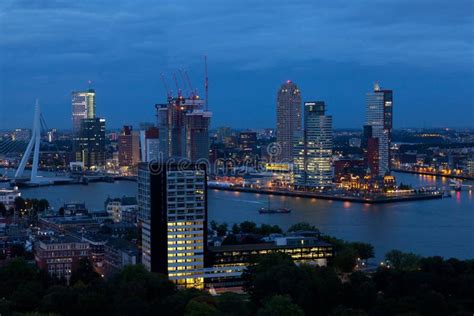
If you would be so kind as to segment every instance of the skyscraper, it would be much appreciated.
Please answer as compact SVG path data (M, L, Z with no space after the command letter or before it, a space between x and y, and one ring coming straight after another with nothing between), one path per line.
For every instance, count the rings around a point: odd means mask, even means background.
M88 169L93 169L105 166L106 156L106 152L105 145L106 141L105 136L105 119L99 118L81 119L81 127L78 135L74 138L75 148L75 157L77 162L82 162L84 167Z
M294 183L296 187L311 189L318 188L326 188L332 186L332 167L331 163L332 157L332 116L325 115L325 104L322 100L321 101L305 102L304 107L305 108L303 137L294 145Z
M381 89L378 83L375 83L373 92L367 93L366 100L366 126L371 126L372 137L378 139L378 173L381 177L390 171L390 154L391 136L393 121L393 94L392 90Z
M164 157L185 157L191 161L195 161L199 159L208 159L209 155L209 126L212 113L204 109L205 102L197 96L193 96L189 98L181 96L175 98L170 98L167 104L162 104L156 105L158 121L160 143L160 147Z
M279 88L277 96L277 124L276 131L277 141L281 149L279 157L281 161L291 162L292 160L293 147L295 143L295 138L302 128L301 102L301 94L298 88L292 81L288 80Z
M139 163L140 159L140 144L139 133L133 130L132 126L124 126L120 135L118 139L118 151L119 165L125 167L130 167L135 166Z
M96 94L94 89L90 89L87 91L80 91L72 92L72 121L73 133L75 134L79 133L81 126L81 120L86 119L91 119L95 118L96 112L95 114L96 107L95 98Z
M151 164L141 163L138 172L138 196L139 218L142 223L142 262L149 271L165 274L172 281L180 286L202 288L204 284L204 255L207 244L207 203L206 170L204 165L193 164L188 160L186 164L181 161L169 160L164 162Z
M156 162L160 160L160 145L159 132L158 128L154 127L150 127L145 130L141 131L140 135L141 139L140 144L141 142L142 161L147 162L152 162L152 161Z

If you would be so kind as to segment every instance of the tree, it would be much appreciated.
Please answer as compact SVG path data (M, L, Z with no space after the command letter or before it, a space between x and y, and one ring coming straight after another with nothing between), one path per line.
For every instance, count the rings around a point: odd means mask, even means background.
M234 223L232 226L232 232L235 236L235 234L239 234L240 232L240 228L238 224Z
M230 234L226 236L222 242L222 245L234 245L239 244L239 243L235 235L234 234Z
M72 274L70 282L72 284L74 284L79 281L87 285L92 283L101 280L101 276L97 273L95 272L91 261L87 258L82 258L79 262L79 266L76 271Z
M288 230L288 232L305 231L318 231L318 229L314 226L306 222L298 222L300 223L293 224Z
M207 316L218 315L218 311L216 307L216 303L212 297L206 296L199 296L192 299L186 306L184 315L189 316Z
M354 242L349 245L356 251L356 252L359 258L363 260L366 260L374 257L374 248L371 244L359 242Z
M15 211L18 212L24 209L25 209L25 200L21 197L16 197L14 201Z
M7 210L5 206L1 201L0 203L0 216L1 216L5 217L7 214Z
M292 302L290 297L286 295L275 295L265 302L262 308L259 309L257 315L260 316L304 316L304 312L302 311L300 307Z
M213 220L210 222L211 229L214 231L218 230L217 229L217 222Z
M217 307L220 315L233 316L244 316L251 315L250 305L248 301L244 295L230 292L226 292L218 296Z
M222 223L224 224L217 225L215 230L216 230L218 236L221 237L226 235L228 229L228 225L226 223Z
M280 234L283 232L281 228L279 226L275 225L262 224L259 228L258 230L260 235L266 236L272 234Z
M393 268L404 271L413 271L419 269L420 258L418 255L411 253L404 253L398 250L392 250L385 255L386 259Z
M240 223L240 232L243 233L257 233L257 225L253 222L247 221L243 221L245 222Z
M336 267L339 271L348 273L353 271L356 265L357 253L353 248L347 247L337 252L336 251L333 262L335 269Z
M64 207L60 207L58 211L58 215L61 216L65 216L65 211Z

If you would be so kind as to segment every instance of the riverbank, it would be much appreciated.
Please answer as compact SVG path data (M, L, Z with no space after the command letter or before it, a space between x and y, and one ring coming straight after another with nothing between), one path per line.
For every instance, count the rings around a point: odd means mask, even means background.
M411 170L401 169L392 169L392 171L396 172L412 174L426 175L443 177L448 178L464 180L474 181L474 177L469 176L455 175L449 175L443 174L436 172L431 172L425 171L423 172Z
M261 194L287 196L290 197L313 198L317 199L359 203L378 204L410 201L440 199L443 197L442 192L437 191L420 193L405 195L400 195L392 196L388 195L376 196L351 196L343 193L339 194L335 193L331 194L325 193L294 191L284 191L264 189L257 189L241 187L224 187L213 185L208 185L208 189L214 189L226 191L232 191Z

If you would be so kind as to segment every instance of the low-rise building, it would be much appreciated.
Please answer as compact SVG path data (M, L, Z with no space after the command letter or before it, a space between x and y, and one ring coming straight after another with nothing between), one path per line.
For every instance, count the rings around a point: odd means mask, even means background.
M136 223L137 217L138 208L137 201L135 197L127 197L123 196L125 197L112 199L107 199L105 203L105 207L107 212L112 218L116 222L122 222L132 223L132 224Z
M128 265L136 265L139 261L139 254L138 249L136 245L126 240L119 238L109 238L105 246L105 270L108 273L112 273L121 269Z
M321 240L318 237L305 234L300 236L296 235L280 237L275 238L273 242L265 243L249 244L227 245L215 247L216 246L208 246L208 255L206 259L206 265L204 277L205 281L207 287L229 287L242 286L243 283L241 277L244 270L256 257L273 253L283 253L287 254L293 259L296 264L310 264L322 266L326 266L329 258L333 257L333 246Z
M39 268L47 272L50 276L60 278L65 278L68 282L72 274L79 266L79 261L84 258L88 258L90 254L90 246L88 242L82 241L72 237L66 236L56 236L37 241L34 248L35 256L35 260Z
M14 202L17 197L21 197L21 193L16 186L12 189L6 189L0 188L0 203L3 203L7 208L14 207Z

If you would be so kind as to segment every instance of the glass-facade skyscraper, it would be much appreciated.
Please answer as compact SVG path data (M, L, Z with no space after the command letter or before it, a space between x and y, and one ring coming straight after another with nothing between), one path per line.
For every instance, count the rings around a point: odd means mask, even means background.
M82 162L85 169L96 169L105 166L106 160L106 148L105 125L105 119L99 118L93 118L91 119L82 119L80 131L74 139L75 149L75 158L77 162Z
M381 89L377 82L375 83L373 92L367 93L366 98L366 126L370 126L371 128L372 137L378 139L378 175L383 176L390 171L390 155L391 137L393 121L393 94L392 90Z
M85 91L78 91L72 92L72 123L73 133L76 134L80 132L81 126L81 120L86 119L91 119L95 118L96 112L96 104L95 100L96 94L95 90L91 89Z
M276 108L277 124L276 131L277 141L280 147L280 151L278 159L285 162L291 162L293 159L293 148L296 142L296 138L301 131L302 125L301 93L298 87L292 81L288 80L279 88L277 96L277 104Z
M325 103L322 101L313 101L304 103L304 128L302 137L296 143L294 147L294 184L297 188L312 189L320 189L327 188L332 186L332 149L333 145L332 128L332 116L325 115Z

